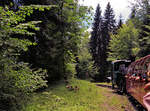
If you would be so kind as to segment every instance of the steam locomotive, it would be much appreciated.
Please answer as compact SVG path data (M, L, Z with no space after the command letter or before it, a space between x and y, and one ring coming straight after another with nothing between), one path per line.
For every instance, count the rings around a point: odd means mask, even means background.
M150 96L150 55L149 55L132 62L128 60L117 60L112 62L112 75L111 73L112 81L112 88L114 88L116 87L118 92L124 93L128 93L135 98L138 102L142 104L145 108L150 107L150 98L148 101L148 105L147 102L146 104L144 99L147 95Z

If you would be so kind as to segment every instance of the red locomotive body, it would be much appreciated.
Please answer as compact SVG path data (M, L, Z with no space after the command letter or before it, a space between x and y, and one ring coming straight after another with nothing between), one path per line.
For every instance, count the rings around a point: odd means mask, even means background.
M150 82L150 55L149 55L144 57L140 59L139 59L134 62L131 63L128 68L127 73L125 77L126 77L126 89L128 93L129 93L139 102L145 107L144 103L143 102L143 98L149 91L150 93L150 85L147 84Z

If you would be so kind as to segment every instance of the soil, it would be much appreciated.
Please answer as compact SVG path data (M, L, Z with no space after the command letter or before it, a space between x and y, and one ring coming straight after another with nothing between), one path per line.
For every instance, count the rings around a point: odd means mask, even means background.
M100 106L102 109L103 107L103 111L143 111L142 109L138 109L135 104L133 106L132 100L131 102L130 97L124 94L123 96L123 94L119 94L116 90L112 90L111 85L107 85L102 83L103 84L95 84L100 88L104 88L104 90L105 90L103 94L107 99L104 99L103 105L102 103Z

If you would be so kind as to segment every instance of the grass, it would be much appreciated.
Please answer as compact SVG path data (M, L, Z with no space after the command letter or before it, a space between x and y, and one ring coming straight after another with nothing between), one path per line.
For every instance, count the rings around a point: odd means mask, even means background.
M23 111L98 111L99 109L99 104L100 104L102 100L99 99L103 99L103 96L100 94L101 90L94 85L87 81L74 79L70 82L73 87L78 86L79 88L79 90L75 91L70 91L66 88L65 84L61 83L54 86L50 87L45 91L40 93L36 93L32 95L32 100L24 107Z
M46 91L38 93L34 93L31 98L31 102L30 100L23 109L22 111L108 111L115 106L116 106L118 110L112 110L114 111L122 111L120 103L121 105L120 99L116 96L109 95L110 94L107 88L98 87L94 84L87 81L74 79L70 82L73 87L78 86L79 88L79 90L71 90L73 91L68 90L63 82L60 82L60 83L53 86L49 87ZM127 99L126 98L124 102L123 100L123 104L128 104L127 101ZM108 95L109 97L109 99L108 100ZM110 109L107 108L111 107L110 108ZM119 108L118 106L119 104Z
M97 85L106 86L108 86L105 88L104 88L101 94L106 97L105 98L103 101L104 104L101 104L101 107L103 107L103 110L98 110L101 111L135 111L135 109L131 104L128 99L127 95L123 94L125 95L121 95L116 92L116 91L111 89L111 85L113 84L110 83L96 83ZM109 89L108 87L109 86Z

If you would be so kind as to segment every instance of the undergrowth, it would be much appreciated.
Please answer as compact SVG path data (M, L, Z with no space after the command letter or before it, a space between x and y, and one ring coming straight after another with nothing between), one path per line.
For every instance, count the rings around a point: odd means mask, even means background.
M34 93L31 98L31 101L30 101L25 105L23 110L21 111L111 111L109 110L116 111L122 111L127 110L134 111L126 96L120 95L113 93L113 90L112 90L107 87L103 87L97 86L95 85L107 86L111 86L111 84L105 83L96 83L96 84L88 82L89 81L81 80L74 79L69 82L69 85L65 85L65 83L64 82L60 82L50 87L46 90L42 92L38 93Z
M78 87L78 90L71 90L65 87L67 86L63 83L62 82L56 85L49 87L46 91L39 93L34 93L32 97L30 102L24 107L23 111L99 111L99 105L103 98L104 97L100 94L101 90L101 89L96 87L95 85L90 83L90 82L82 80L78 80L75 79L71 80L70 85L73 87Z

